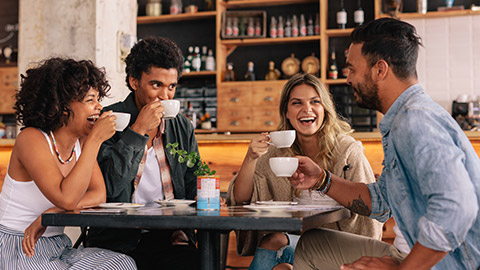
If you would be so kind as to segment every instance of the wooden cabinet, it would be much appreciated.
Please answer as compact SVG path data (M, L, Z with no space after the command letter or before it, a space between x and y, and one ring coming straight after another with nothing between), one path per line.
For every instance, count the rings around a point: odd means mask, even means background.
M233 131L245 132L252 131L269 131L276 130L279 123L278 105L280 100L280 96L283 85L285 81L268 81L228 82L220 84L217 94L218 124L219 129Z
M13 108L15 101L15 94L18 87L18 67L0 67L0 114L13 114L14 110Z

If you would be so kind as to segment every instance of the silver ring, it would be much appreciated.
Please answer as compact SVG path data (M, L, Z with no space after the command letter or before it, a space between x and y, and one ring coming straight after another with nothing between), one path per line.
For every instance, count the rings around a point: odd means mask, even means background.
M29 235L24 238L29 238L30 236Z

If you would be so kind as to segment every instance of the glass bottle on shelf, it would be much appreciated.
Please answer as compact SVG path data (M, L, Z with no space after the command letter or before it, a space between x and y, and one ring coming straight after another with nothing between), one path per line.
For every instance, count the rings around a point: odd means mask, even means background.
M210 49L209 48L208 53L206 60L206 70L209 71L214 71L215 69L215 64L216 66L215 60L212 49Z
M248 18L248 21L247 34L249 37L253 37L255 34L254 18L253 17L249 17L251 18Z
M188 54L185 58L184 64L184 68L183 72L185 72L187 73L192 71L192 67L193 53L193 48L194 47L190 46L188 48Z
M245 17L241 16L243 17L240 17L239 25L238 26L239 32L239 36L246 36L246 30L245 21Z
M308 21L307 30L307 35L309 36L313 36L314 34L314 29L313 20L310 14Z
M417 12L422 14L426 14L427 12L427 0L418 0L416 1L417 5Z
M206 70L206 66L207 50L208 50L207 46L202 46L202 50L200 60L201 58L201 65L200 70Z
M306 36L307 34L307 30L305 18L303 13L302 15L301 13L300 17L300 21L299 30L300 36Z
M338 79L338 70L336 62L335 50L333 47L330 56L330 64L328 72L328 78L331 79Z
M362 25L364 21L364 12L361 6L361 0L358 0L357 3L358 8L354 13L354 21L356 24L357 25Z
M197 118L195 110L193 108L193 104L192 102L188 102L188 108L187 112L185 116L190 120L194 128L196 128L197 122Z
M236 36L235 37L239 35L239 28L238 21L238 17L234 17L233 19L232 30L232 36Z
M347 47L344 52L345 60L344 67L342 69L342 74L345 79L348 75L349 70L347 64L346 60L349 52L349 50Z
M317 13L316 16L314 28L314 31L315 35L320 35L320 26L319 13Z
M275 68L275 63L273 61L269 61L269 69L265 77L265 80L278 80L280 78L281 74L279 70Z
M247 81L254 81L256 80L256 76L254 70L254 63L251 61L249 61L248 64L248 69L244 77L244 80Z
M191 62L186 58L185 57L183 68L183 73L190 73L191 71Z
M338 28L343 29L347 28L346 27L347 21L347 13L344 7L344 0L340 0L340 9L337 13L337 20Z
M285 36L284 33L284 26L283 17L281 16L280 15L278 19L277 32L277 37L282 38Z
M270 28L270 37L272 38L276 38L277 36L277 29L276 20L274 16L271 17Z
M256 18L255 25L255 36L259 37L262 36L262 29L260 21L260 18Z
M170 9L170 14L178 14L182 13L182 0L171 0Z
M204 10L206 11L213 10L213 0L205 0L204 6Z
M298 25L298 20L296 15L294 14L292 18L292 37L298 37L299 32Z
M227 68L224 74L224 81L235 81L235 73L233 67L233 63L229 62L228 64L227 62Z
M225 35L228 36L232 36L233 34L232 23L232 19L231 17L227 17L227 21L225 31Z
M292 36L292 32L291 21L289 17L288 16L285 23L284 36L286 37L290 37Z
M195 46L194 51L194 57L193 55L192 65L193 71L200 71L201 65L201 61L200 50L198 46Z
M160 16L162 11L162 7L161 2L160 0L148 0L147 4L146 5L146 15L149 16Z

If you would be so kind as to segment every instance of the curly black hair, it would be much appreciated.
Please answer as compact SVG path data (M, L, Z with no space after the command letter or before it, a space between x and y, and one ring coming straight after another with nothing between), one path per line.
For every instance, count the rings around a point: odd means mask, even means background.
M78 61L71 59L55 58L51 58L43 61L36 67L27 70L25 75L21 74L21 82L20 89L16 95L16 102L14 106L17 121L25 127L33 127L38 128L46 132L52 131L66 124L70 116L73 112L70 106L71 102L83 100L90 88L98 89L100 99L106 96L110 88L110 86L105 76L104 68L99 69L89 60L84 60Z
M176 79L180 79L183 68L183 56L181 51L176 43L168 38L160 37L149 37L141 40L133 46L125 61L126 63L126 83L129 89L133 91L129 81L130 76L138 80L141 79L142 72L149 73L151 67L154 67L168 69L175 68L178 74Z

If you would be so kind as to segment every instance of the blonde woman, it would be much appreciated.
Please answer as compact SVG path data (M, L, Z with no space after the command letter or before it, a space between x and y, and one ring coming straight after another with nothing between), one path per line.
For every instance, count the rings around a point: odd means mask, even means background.
M309 157L322 167L337 175L342 175L345 179L356 182L361 179L367 183L375 181L372 170L364 154L362 145L348 134L352 132L351 126L337 115L331 95L325 87L315 76L308 74L296 74L286 84L283 89L280 102L280 111L281 121L277 130L296 130L296 140L290 148L284 149L278 149L267 144L268 138L266 132L252 139L238 175L232 181L229 188L227 202L231 205L241 205L245 203L268 200L281 201L298 201L302 204L309 204L321 202L328 205L337 204L332 199L325 197L316 191L294 190L287 179L276 177L269 167L269 158L279 156L290 156L301 155ZM237 252L242 255L256 254L249 269L291 269L293 262L293 254L297 238L278 232L250 232L242 231L237 233ZM382 229L382 223L352 213L352 217L346 220L326 225L324 227L371 237L377 239L381 239Z

